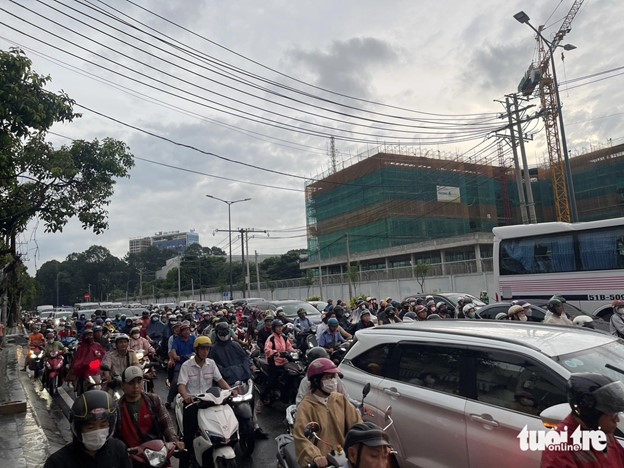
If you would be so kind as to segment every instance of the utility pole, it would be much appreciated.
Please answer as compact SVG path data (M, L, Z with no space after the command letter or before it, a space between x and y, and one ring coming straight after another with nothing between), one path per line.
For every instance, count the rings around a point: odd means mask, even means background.
M179 256L178 259L178 275L177 273L178 279L178 298L177 296L178 304L180 300L181 284L181 276L180 272L181 268L181 256Z
M349 236L348 231L345 235L346 239L346 245L347 267L347 273L349 292L349 299L353 298L352 285L350 271L351 266L350 259L350 258Z
M320 243L317 247L318 257L318 262L319 280L320 296L320 300L323 300L323 280L322 271L321 258L321 254Z
M246 296L246 282L247 284L244 267L245 263L245 236L246 230L241 228L239 231L241 238L242 256L241 263L243 274L243 285L242 290L243 298L247 297Z
M524 137L523 133L517 94L513 94L513 101L515 109L516 122L519 142L521 155L523 164L524 180L528 206L529 223L533 224L537 223L536 215L529 170L524 144Z
M245 233L246 256L247 259L246 264L246 277L247 291L248 297L251 297L251 285L250 268L249 253L248 230L246 230Z
M140 282L139 287L139 302L142 303L142 298L143 294L142 283L144 270L142 269L140 269L138 270Z
M260 284L260 276L259 271L258 256L257 251L254 251L255 255L256 277L257 275L257 289L259 296L261 291Z
M514 168L515 178L517 186L520 206L521 217L523 224L528 224L528 220L525 197L522 182L518 157L516 146L515 134L511 110L511 104L509 99L506 95L505 100L508 120L509 122L509 127L514 163Z

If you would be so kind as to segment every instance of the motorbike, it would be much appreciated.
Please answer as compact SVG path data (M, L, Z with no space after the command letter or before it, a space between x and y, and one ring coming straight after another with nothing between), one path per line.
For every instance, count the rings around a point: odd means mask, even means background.
M66 372L69 371L75 352L79 344L77 338L71 336L61 337L61 342L65 348L63 356L65 362L65 366Z
M89 390L97 389L101 389L101 378L99 374L96 374L85 378L81 377L77 377L76 381L75 390L77 398L83 393ZM89 369L93 371L101 368L100 367L101 361L98 359L89 362Z
M43 380L45 387L50 395L54 396L61 381L61 376L64 369L64 362L62 353L57 350L52 350L45 364L45 368Z
M153 392L154 386L153 380L155 379L156 375L155 368L155 364L151 362L148 355L144 350L141 349L136 351L136 355L140 365L143 371L143 383L145 392Z
M213 467L218 468L236 468L235 453L235 447L238 442L238 422L233 409L229 404L231 398L231 391L216 387L212 387L204 393L195 396L191 405L198 405L198 428L193 440L192 449L196 462L203 468ZM178 394L175 401L175 411L178 428L183 429L184 399ZM186 448L190 450L191 446Z
M255 378L255 385L259 395L264 395L262 403L266 405L270 405L274 402L279 400L286 404L290 404L294 403L300 382L305 374L305 365L302 361L298 350L290 350L278 353L279 357L285 358L289 361L279 369L277 376L272 383L269 371L269 364L265 355L257 355L254 359L254 363L258 371ZM272 388L269 393L265 395L265 391L270 384Z
M346 355L354 340L348 340L339 344L333 351L330 355L330 359L338 366Z
M231 398L230 403L238 421L239 431L239 449L244 458L250 457L254 450L255 446L255 438L253 418L253 392L254 388L253 379L250 379L245 382L236 382L235 387L238 392L237 396Z
M310 329L306 331L295 333L297 347L302 353L304 356L308 350L314 347L318 346L316 338L317 326L313 324Z
M144 443L136 447L128 448L127 452L131 460L141 463L142 465L159 468L166 468L171 467L170 459L176 456L175 444L171 442L167 442L157 439L144 442Z
M28 367L33 374L35 378L40 378L44 365L43 360L44 354L44 350L42 346L35 345L30 347L28 353L30 359Z

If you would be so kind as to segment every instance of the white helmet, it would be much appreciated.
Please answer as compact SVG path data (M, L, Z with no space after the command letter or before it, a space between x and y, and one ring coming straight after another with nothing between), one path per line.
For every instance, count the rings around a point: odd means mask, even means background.
M573 323L576 325L581 327L594 328L593 319L590 317L586 315L578 315L573 319Z

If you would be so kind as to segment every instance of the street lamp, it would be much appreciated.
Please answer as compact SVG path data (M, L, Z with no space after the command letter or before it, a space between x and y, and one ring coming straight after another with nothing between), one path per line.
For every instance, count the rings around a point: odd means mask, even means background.
M574 45L568 44L561 46L558 44L554 44L546 39L539 30L529 23L530 18L523 10L513 16L520 23L527 25L542 39L549 49L553 80L556 95L559 123L561 134L561 143L563 152L566 177L567 181L567 187L571 220L573 223L578 222L578 214L577 209L571 169L568 151L560 98L559 89L556 72L554 57L554 52L556 47L561 47L567 51L575 49Z
M220 201L228 205L228 223L229 245L229 300L233 300L233 284L232 261L232 241L231 218L231 205L240 202L250 201L252 198L248 198L230 201L226 200L210 195L206 195L206 197Z

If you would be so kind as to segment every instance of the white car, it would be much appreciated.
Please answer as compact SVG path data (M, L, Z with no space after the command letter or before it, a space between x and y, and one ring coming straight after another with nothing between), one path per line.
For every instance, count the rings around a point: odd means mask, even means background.
M391 442L397 451L400 467L491 467L502 466L539 467L541 453L520 450L518 435L525 425L534 430L545 430L539 415L544 410L566 402L566 382L572 372L596 372L624 381L624 345L614 337L588 329L507 321L439 320L382 326L358 331L355 342L340 365L344 383L350 395L359 395L366 383L371 382L371 390L365 404L373 408L372 420L382 426L384 410L391 405L394 423L388 430Z

